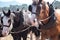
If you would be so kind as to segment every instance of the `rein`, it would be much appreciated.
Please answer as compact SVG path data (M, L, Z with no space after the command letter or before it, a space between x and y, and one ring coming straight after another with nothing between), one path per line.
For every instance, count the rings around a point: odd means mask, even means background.
M44 21L49 19L55 14L50 14L52 15L42 20L38 20L40 21Z
M42 23L40 24L43 25L43 23L42 22L47 20L51 18L53 18L51 17L55 14L53 12L51 15L44 19L40 19L42 20L38 19L38 22ZM37 30L41 31L41 29L37 28ZM41 4L38 5L39 7L43 5ZM39 12L38 10L37 13Z
M41 19L38 20L39 22L48 20L49 19L55 14L53 12L50 16L44 19L40 20ZM41 7L43 5L41 4L45 5L42 3L41 3L37 6ZM45 3L45 2L44 1L44 3ZM38 13L38 12L37 11L37 13Z
M13 33L18 33L23 32L27 30L32 26L30 24L29 27L21 31L13 32L12 31L9 33L15 34Z
M10 27L12 20L9 25L3 25L2 23L2 27L5 26L6 27ZM4 16L3 15L3 17L4 17ZM11 16L10 15L10 17L11 17ZM3 19L3 18L2 17L2 19Z

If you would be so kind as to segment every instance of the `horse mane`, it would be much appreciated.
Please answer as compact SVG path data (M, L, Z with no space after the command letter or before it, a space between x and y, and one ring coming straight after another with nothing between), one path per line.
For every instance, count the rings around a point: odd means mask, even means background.
M14 13L16 16L16 18L14 18L14 22L16 23L13 24L17 24L13 27L17 26L17 27L23 24L24 18L23 19L23 14L20 10L19 12L14 12ZM16 20L17 20L17 21L16 22Z
M20 16L20 20L22 23L20 24L23 24L24 20L23 13L21 10L19 16L20 14L19 18Z
M13 27L12 31L17 31L24 28L23 21L24 23L23 12L21 11L17 12L14 12L15 16L13 25L14 29Z

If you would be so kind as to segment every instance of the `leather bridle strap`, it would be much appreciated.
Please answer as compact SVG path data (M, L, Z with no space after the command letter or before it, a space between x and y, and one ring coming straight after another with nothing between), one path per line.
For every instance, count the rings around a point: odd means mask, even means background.
M41 21L45 21L51 18L54 14L52 14L52 15L42 20L38 20Z

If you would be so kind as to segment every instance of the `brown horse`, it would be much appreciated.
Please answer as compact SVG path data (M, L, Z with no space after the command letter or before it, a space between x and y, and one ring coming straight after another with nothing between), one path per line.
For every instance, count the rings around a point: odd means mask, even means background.
M52 40L58 40L60 36L60 11L59 13L60 9L53 10L52 4L48 6L48 4L43 1L38 5L37 6L37 19L38 19L41 30L40 30L42 34L41 35L41 40L49 39Z

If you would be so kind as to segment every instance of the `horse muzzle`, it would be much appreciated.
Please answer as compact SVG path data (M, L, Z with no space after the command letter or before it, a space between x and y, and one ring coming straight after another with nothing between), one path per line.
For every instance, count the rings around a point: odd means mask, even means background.
M2 34L4 36L10 35L9 34L9 27L3 27Z

